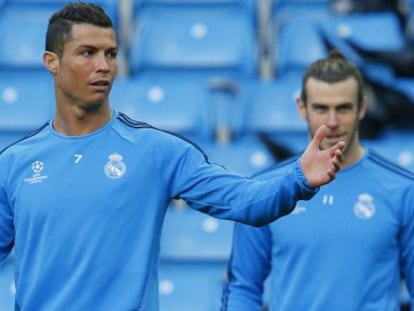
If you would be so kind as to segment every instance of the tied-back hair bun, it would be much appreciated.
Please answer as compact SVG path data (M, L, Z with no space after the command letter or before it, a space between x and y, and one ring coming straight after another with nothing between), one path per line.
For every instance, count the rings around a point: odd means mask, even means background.
M340 59L345 60L345 59L342 53L339 51L335 49L331 50L330 49L329 55L329 59L338 60Z

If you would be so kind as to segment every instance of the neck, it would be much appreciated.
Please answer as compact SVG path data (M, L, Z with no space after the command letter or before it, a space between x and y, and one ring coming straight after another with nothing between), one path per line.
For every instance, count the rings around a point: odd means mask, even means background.
M103 126L111 119L112 115L109 105L104 105L100 107L91 111L78 108L79 107L70 107L70 111L62 111L62 109L57 108L54 121L53 122L53 126L56 131L62 134L69 136L77 136L87 134L93 132L97 130Z
M342 164L341 163L342 168L345 168L350 166L354 164L360 160L363 156L365 152L365 150L360 144L356 139L350 147L344 151L344 154Z

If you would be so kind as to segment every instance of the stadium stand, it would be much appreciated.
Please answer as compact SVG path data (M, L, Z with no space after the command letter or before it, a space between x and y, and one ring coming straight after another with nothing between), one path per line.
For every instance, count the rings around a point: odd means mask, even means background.
M405 39L401 31L398 19L395 14L388 12L381 12L377 13L334 15L329 18L324 20L322 24L324 35L330 47L336 48L342 52L344 56L356 63L366 74L377 77L377 79L387 79L393 75L392 68L387 64L374 62L370 62L363 58L357 49L362 49L369 52L399 50L403 48L405 43ZM381 36L377 35L379 30L381 30Z
M2 117L0 121L0 148L8 144L42 125L51 118L54 110L53 104L52 81L43 66L42 57L44 49L44 36L48 18L53 9L41 6L34 8L33 4L26 6L17 2L7 2L0 11L0 43L2 47L0 51L0 113Z
M56 9L60 7L70 1L66 0L4 0L7 6L12 5L16 5L21 7L25 9L28 9L34 12L40 9L47 8L47 7L54 11ZM119 11L120 1L116 0L94 0L93 2L101 6L107 13L111 18L115 25L115 27L118 27L119 15ZM42 20L47 22L48 16Z
M326 57L328 54L328 50L324 42L319 23L311 18L302 17L300 18L293 18L279 24L275 31L275 35L273 42L275 69L275 77L282 76L287 73L291 73L297 71L300 76L296 77L300 80L303 72L312 62L320 58ZM306 53L304 53L304 48L306 48Z
M160 311L188 311L192 310L203 311L211 311L220 310L220 300L222 289L226 279L225 277L226 265L221 262L187 261L168 262L162 260L160 264L159 275Z
M153 126L179 134L184 135L189 138L192 137L207 139L212 132L211 125L208 114L208 106L210 93L206 87L190 78L187 80L181 79L169 80L165 81L162 76L153 80L131 77L129 78L119 78L115 83L111 95L114 108L125 113L134 119L147 122Z
M225 279L226 264L230 254L233 225L230 221L216 219L210 216L195 211L183 206L183 201L176 201L168 210L166 215L161 242L160 279L160 310L206 310L219 310L221 292Z
M201 72L209 76L216 75L227 75L235 77L254 74L255 66L255 39L253 30L247 17L237 9L210 7L202 8L195 6L174 7L169 8L161 7L150 7L140 12L136 19L136 30L132 35L131 40L129 64L132 75L137 74L145 74L147 70L160 71L167 69L171 72L175 71L195 69L194 73ZM228 40L231 36L232 40Z

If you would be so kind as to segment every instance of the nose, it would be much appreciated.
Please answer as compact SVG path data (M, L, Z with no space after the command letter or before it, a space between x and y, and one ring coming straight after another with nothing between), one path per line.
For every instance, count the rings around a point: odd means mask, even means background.
M108 72L110 69L110 67L106 55L102 54L98 54L97 56L96 63L97 70L100 71Z
M337 127L339 122L338 121L338 117L336 112L334 111L330 111L327 116L326 125L329 127Z

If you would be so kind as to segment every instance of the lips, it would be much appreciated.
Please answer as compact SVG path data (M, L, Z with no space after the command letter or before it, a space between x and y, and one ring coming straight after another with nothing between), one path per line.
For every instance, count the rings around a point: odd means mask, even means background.
M93 85L108 85L110 84L109 80L97 80L95 81L94 81L90 84Z
M347 136L343 134L339 135L339 134L337 135L329 135L325 137L327 138L325 138L327 142L331 145L332 145L342 140Z
M108 80L97 80L89 84L96 90L99 91L105 91L109 88L110 84L110 81Z
M344 137L344 135L329 135L325 137L328 139L334 140L337 139L342 139L340 138Z

